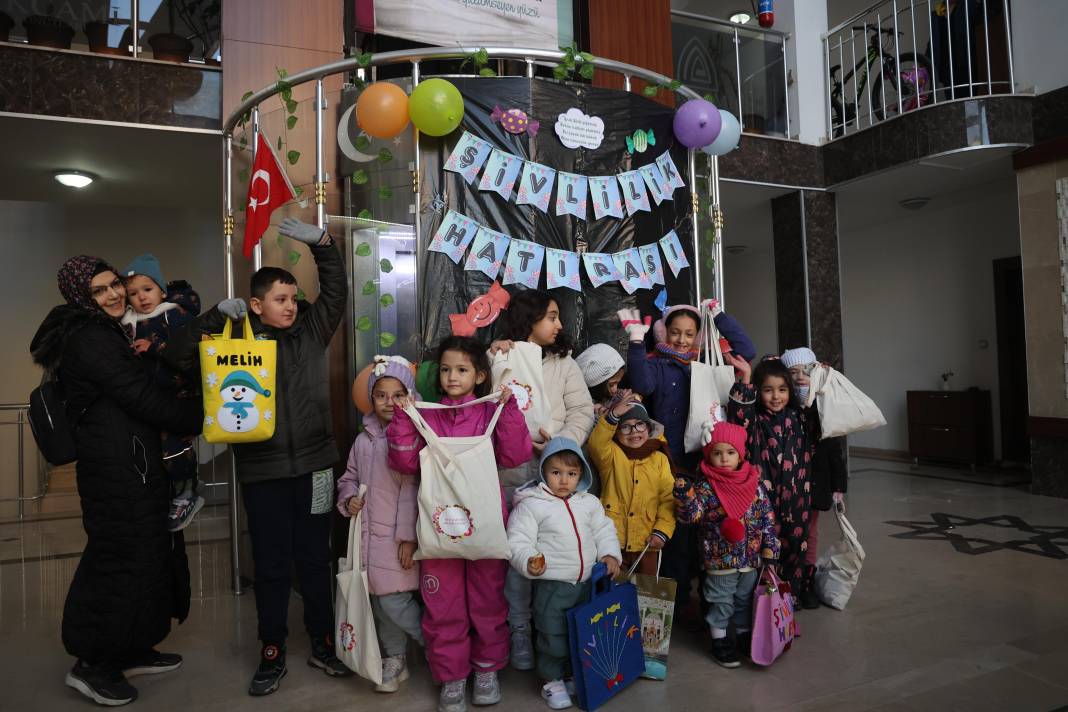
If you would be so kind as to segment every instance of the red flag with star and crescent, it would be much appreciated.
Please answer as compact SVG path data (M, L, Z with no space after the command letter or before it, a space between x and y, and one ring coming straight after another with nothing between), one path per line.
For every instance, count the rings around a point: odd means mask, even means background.
M257 139L257 148L249 182L245 212L246 218L243 252L246 258L251 257L253 249L260 240L270 223L270 218L273 211L296 197L295 191L264 133L260 132Z

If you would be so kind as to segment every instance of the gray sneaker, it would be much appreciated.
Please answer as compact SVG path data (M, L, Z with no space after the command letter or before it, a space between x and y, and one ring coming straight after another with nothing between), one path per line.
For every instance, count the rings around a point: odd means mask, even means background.
M399 684L409 678L409 672L406 666L406 659L404 655L384 657L382 664L382 683L375 686L374 689L377 692L385 692L389 693L396 692L399 688Z
M477 706L485 706L499 703L501 699L501 690L497 674L494 670L490 672L475 672L475 686L472 698L472 703Z
M466 689L466 679L446 682L441 686L438 708L438 712L467 712L465 689Z
M510 661L513 668L522 671L532 670L534 666L534 653L530 625L514 626L511 631Z

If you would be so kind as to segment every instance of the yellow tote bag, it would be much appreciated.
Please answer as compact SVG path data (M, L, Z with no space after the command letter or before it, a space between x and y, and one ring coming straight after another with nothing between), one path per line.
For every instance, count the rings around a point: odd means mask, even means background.
M205 418L203 432L205 439L212 443L247 443L268 440L273 436L275 428L276 386L276 342L272 340L255 340L249 320L246 315L243 330L244 338L231 339L232 323L228 318L221 334L203 341L199 344Z

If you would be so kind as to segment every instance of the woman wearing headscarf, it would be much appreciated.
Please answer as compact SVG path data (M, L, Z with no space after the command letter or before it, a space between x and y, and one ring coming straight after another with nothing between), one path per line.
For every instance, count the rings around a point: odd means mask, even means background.
M58 271L58 288L67 303L53 308L39 328L30 347L35 362L63 389L77 450L77 481L87 542L66 599L62 624L63 645L77 660L65 683L101 705L116 706L132 702L138 694L126 677L173 670L181 665L181 656L156 652L155 648L169 633L172 617L183 621L189 610L189 576L182 535L168 533L169 488L162 461L160 430L191 436L201 429L202 413L199 401L181 400L160 390L136 357L122 319L126 311L125 287L116 270L102 259L83 255L68 259Z

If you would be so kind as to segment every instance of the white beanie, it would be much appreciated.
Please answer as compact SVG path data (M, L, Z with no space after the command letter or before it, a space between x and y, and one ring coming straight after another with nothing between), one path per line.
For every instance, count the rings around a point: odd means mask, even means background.
M576 361L583 375L587 387L592 388L606 381L625 366L625 362L616 349L606 343L598 343L590 346L576 357Z
M782 353L781 359L782 363L788 369L800 365L812 364L818 362L815 354L809 347L799 347L801 348L788 349Z

